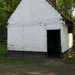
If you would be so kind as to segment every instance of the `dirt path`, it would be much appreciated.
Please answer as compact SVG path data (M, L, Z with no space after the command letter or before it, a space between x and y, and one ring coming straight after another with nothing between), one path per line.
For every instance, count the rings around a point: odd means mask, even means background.
M71 65L65 64L64 63L60 61L47 60L43 62L38 64L34 64L30 65L32 64L26 65L18 65L4 64L0 64L0 75L75 75L75 65ZM40 61L39 60L39 62L40 62Z

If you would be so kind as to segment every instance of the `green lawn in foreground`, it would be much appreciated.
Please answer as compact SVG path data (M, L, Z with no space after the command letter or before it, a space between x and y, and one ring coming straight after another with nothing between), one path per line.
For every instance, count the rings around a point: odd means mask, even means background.
M66 60L67 64L75 64L75 58L69 58Z
M4 63L15 64L31 64L35 63L35 61L27 60L26 60L22 58L12 58L14 59L10 58L7 58L7 52L8 54L7 47L5 46L0 46L0 63Z
M7 56L7 47L5 46L0 46L0 58L3 58Z

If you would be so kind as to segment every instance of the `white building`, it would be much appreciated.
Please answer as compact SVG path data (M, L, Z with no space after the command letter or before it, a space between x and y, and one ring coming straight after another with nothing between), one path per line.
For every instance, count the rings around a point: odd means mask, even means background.
M8 48L8 54L11 56L15 54L16 55L20 54L27 55L27 54L38 55L38 54L43 56L50 57L61 57L62 55L63 54L67 52L73 45L73 24L55 9L51 3L50 1L49 3L45 0L21 0L20 4L18 6L7 22L8 24L7 28L8 32L7 34L8 34L7 44Z

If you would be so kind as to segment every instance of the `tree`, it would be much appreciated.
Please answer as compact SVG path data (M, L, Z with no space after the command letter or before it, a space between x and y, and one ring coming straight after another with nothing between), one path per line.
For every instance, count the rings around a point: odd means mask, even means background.
M13 12L17 6L19 4L20 0L0 0L0 40L2 40L6 39L6 26L5 25L8 19Z
M74 5L75 7L75 0L58 0L57 6L60 12L65 15L68 19L72 19L73 21L70 10Z

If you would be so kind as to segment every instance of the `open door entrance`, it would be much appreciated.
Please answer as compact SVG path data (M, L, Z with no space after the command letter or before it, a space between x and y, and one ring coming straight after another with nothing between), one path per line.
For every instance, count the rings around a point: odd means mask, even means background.
M47 56L51 58L60 58L61 50L61 45L60 34L60 30L47 30Z

